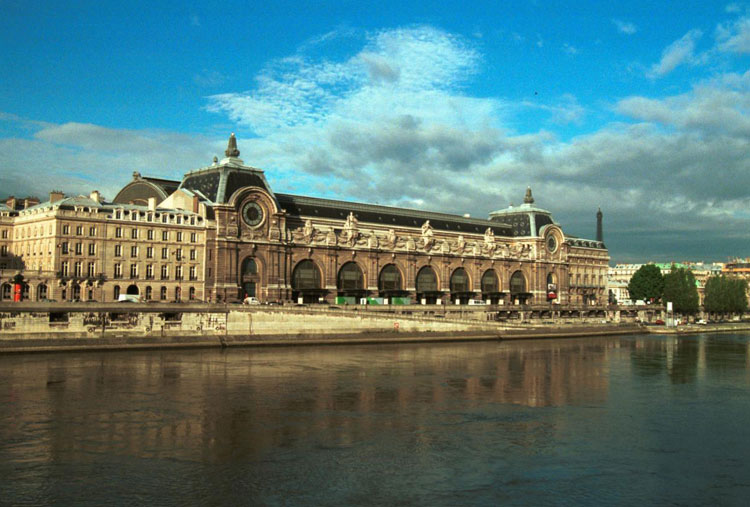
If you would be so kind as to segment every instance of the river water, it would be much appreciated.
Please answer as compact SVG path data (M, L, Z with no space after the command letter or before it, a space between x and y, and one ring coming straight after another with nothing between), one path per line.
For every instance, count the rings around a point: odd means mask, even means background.
M750 334L681 337L642 336L505 342L204 350L69 353L0 356L0 505L571 505L748 505L750 484Z

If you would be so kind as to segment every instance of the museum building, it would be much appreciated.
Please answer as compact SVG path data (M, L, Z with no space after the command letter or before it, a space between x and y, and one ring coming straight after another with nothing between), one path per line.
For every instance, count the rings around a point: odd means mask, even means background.
M597 240L567 236L548 211L536 206L530 187L522 204L491 212L486 220L466 216L273 192L262 170L244 165L233 133L222 161L215 157L212 165L186 173L181 181L146 177L137 172L109 203L95 191L88 196L67 197L52 191L48 201L9 198L0 208L0 299L114 301L122 294L134 294L148 300L232 302L252 295L262 302L340 303L419 304L605 304L609 256L601 234L601 210L597 215Z

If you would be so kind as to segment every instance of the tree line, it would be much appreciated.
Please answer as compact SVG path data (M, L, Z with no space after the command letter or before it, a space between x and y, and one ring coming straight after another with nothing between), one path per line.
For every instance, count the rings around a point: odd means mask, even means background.
M666 274L662 274L658 266L651 264L645 264L635 272L628 285L628 290L632 301L642 300L654 303L665 302L672 302L674 311L679 313L688 314L696 313L699 309L699 299L695 277L690 269L672 265L670 272ZM743 279L721 275L708 277L704 291L704 310L710 313L741 313L747 310L748 306L747 295L747 281Z

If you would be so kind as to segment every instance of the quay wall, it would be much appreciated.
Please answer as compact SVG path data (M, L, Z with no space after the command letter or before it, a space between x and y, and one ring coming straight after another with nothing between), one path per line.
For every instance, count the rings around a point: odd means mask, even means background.
M276 345L307 343L370 342L487 339L551 336L578 336L627 332L628 327L593 329L562 325L553 330L539 319L553 317L537 313L535 320L531 309L498 322L498 312L479 308L402 307L397 310L353 308L195 305L60 304L43 306L29 305L0 305L0 352L40 350L191 346ZM601 313L592 313L564 323L585 326L603 322Z

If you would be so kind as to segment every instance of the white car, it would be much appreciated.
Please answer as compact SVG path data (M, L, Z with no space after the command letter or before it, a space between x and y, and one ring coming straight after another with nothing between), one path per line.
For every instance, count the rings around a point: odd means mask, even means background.
M243 300L243 304L248 305L259 305L260 303L258 299L256 297L248 296Z

